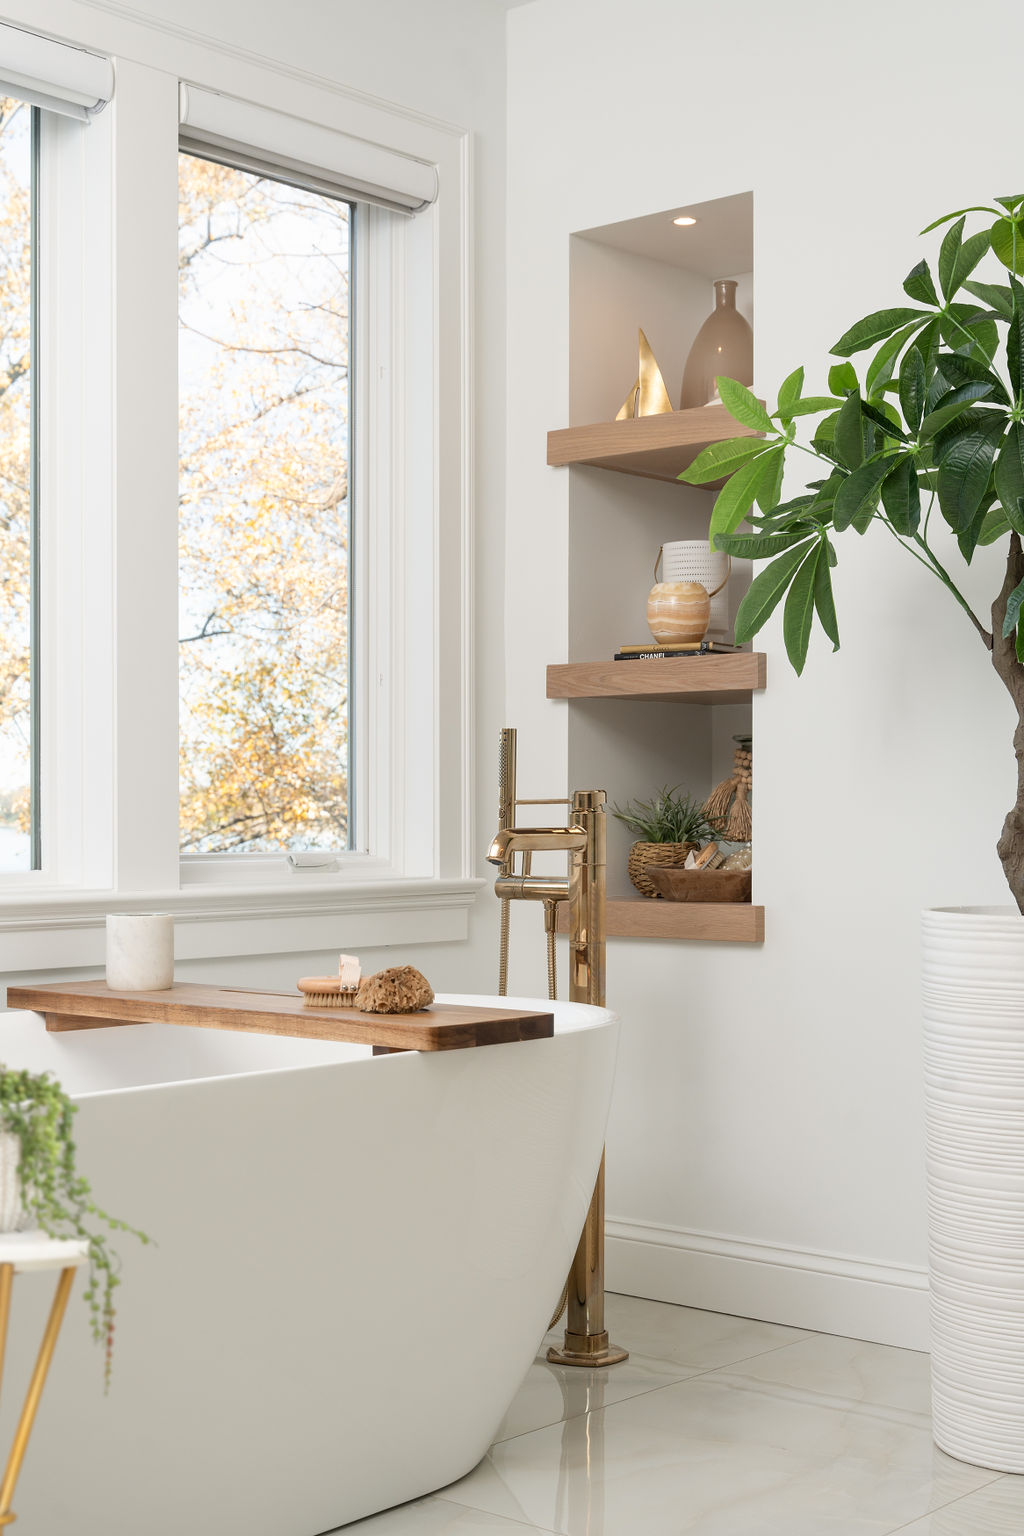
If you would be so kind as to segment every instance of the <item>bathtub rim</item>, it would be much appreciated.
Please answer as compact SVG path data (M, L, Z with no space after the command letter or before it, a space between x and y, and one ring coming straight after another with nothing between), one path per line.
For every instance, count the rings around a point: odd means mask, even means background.
M116 1095L146 1092L196 1085L237 1081L250 1078L348 1068L370 1064L376 1067L407 1060L411 1056L430 1058L460 1056L464 1051L423 1052L397 1051L375 1057L370 1046L339 1043L339 1048L360 1054L335 1060L290 1063L206 1073L198 1076L170 1077L159 1081L88 1089L68 1095L75 1103ZM536 1040L506 1042L502 1045L473 1048L488 1050L547 1045L549 1039L611 1027L620 1022L618 1013L605 1007L517 995L505 997L488 994L437 993L436 1000L443 1003L507 1007L555 1013L555 1036ZM264 1039L264 1035L246 1031L208 1031L200 1028L155 1022L140 1026L158 1031L183 1030L199 1035L237 1036ZM0 1014L0 1032L3 1019L38 1020L40 1029L44 1028L40 1015L31 1010L11 1009ZM306 1043L298 1037L272 1036L290 1042L299 1049Z

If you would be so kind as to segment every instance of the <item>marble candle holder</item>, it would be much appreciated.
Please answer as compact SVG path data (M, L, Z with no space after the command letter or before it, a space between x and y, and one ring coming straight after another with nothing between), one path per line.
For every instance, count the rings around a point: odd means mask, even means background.
M108 914L106 921L106 983L114 991L153 991L170 989L174 979L174 951L173 918L167 914Z

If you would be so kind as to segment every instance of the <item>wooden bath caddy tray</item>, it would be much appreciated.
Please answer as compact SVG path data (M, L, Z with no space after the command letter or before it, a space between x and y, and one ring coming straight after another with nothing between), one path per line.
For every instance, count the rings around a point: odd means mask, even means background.
M437 1003L411 1014L373 1014L342 1007L310 1007L299 994L263 992L184 983L156 992L119 992L98 981L78 981L38 987L8 987L7 1006L44 1013L47 1031L65 1031L151 1022L371 1045L379 1051L440 1051L551 1037L554 1031L553 1014Z

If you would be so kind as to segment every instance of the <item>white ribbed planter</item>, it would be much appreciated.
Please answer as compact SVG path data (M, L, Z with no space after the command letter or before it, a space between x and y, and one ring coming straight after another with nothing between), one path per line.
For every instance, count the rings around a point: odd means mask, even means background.
M925 913L923 962L934 1434L937 1444L950 1455L979 1466L1010 1473L1024 1473L1024 918L1013 908L936 909Z

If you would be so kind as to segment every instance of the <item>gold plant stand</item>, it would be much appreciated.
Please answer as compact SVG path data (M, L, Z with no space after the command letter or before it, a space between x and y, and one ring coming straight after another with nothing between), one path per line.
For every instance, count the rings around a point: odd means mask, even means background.
M0 1235L0 1375L2 1379L14 1278L15 1274L39 1270L59 1270L57 1287L0 1486L0 1528L12 1524L17 1517L11 1508L15 1489L56 1345L77 1268L88 1261L87 1243L80 1241L51 1240L43 1231Z

